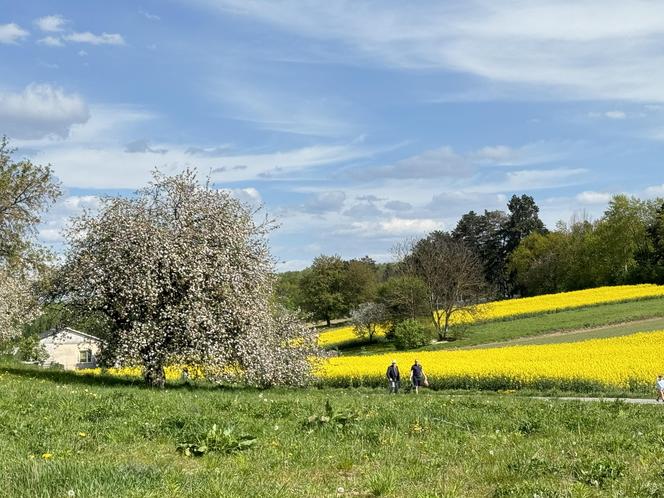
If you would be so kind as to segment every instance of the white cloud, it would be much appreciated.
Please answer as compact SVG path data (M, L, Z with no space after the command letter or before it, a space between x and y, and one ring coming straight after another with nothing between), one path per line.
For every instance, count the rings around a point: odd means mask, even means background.
M617 111L613 110L615 111L608 111L604 113L605 116L610 119L623 119L627 116L625 112L623 111Z
M336 212L340 211L344 204L346 197L345 191L329 191L327 192L322 192L311 195L309 199L303 207L303 212L320 214L328 212Z
M64 30L64 26L68 22L65 18L60 15L48 15L35 20L35 23L40 30L47 32L59 32Z
M656 185L648 187L647 187L645 191L647 195L652 196L664 196L664 184L660 184L662 185Z
M260 193L257 189L252 187L247 187L249 188L223 189L230 193L233 197L242 202L251 206L259 206L262 202L262 197Z
M576 195L576 199L579 203L588 205L605 204L611 200L612 194L604 192L585 191Z
M38 139L51 135L66 137L72 126L78 123L85 123L89 118L89 110L84 100L76 94L68 94L62 89L46 84L33 84L28 85L21 93L0 92L0 120L3 124L3 131L13 138L24 139Z
M157 21L161 20L161 17L157 15L151 13L144 10L139 10L139 14L146 18L147 19L153 21Z
M351 222L349 226L342 226L335 232L340 235L349 234L364 237L386 237L391 238L407 236L423 235L432 231L443 228L443 224L438 220L426 218L413 219L393 217L388 219L377 221L359 221Z
M549 162L560 159L566 155L568 149L574 144L564 143L537 142L518 147L502 145L485 146L469 154L469 159L480 164L493 164L505 166L516 166L530 164L536 164Z
M523 190L560 187L575 184L578 177L588 172L587 169L578 168L574 169L566 168L557 168L546 170L525 170L515 171L507 173L507 185L513 190Z
M95 45L124 45L125 41L121 34L116 34L102 33L101 35L97 35L90 32L77 32L66 35L64 38L68 41L79 43L85 43Z
M60 47L64 46L64 45L61 39L53 36L48 36L41 39L39 39L37 43L48 46L55 47Z
M15 23L3 24L5 25L0 24L0 44L15 44L28 36L29 36L29 32L23 29Z
M570 0L544 0L537 2L471 0L457 4L441 3L402 2L395 0L359 0L351 2L302 2L297 0L195 0L199 4L226 15L247 16L308 38L336 41L350 54L362 60L369 58L387 65L410 68L427 67L468 73L508 87L509 98L525 99L555 96L572 99L614 99L638 101L664 101L664 55L660 49L664 40L664 10L658 2L643 0L589 0L582 2Z

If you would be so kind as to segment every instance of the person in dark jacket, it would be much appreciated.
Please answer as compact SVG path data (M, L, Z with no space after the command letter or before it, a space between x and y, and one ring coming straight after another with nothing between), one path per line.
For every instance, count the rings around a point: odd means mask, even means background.
M412 367L411 366L410 379L411 383L414 389L416 394L419 394L419 388L423 386L428 386L428 380L426 374L425 374L421 364L416 359Z
M392 361L391 365L388 367L386 375L389 385L389 389L390 393L395 394L398 392L400 381L400 373L396 361Z

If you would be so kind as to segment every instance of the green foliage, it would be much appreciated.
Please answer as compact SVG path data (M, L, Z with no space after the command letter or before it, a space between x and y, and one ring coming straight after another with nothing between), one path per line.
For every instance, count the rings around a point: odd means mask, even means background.
M413 319L407 319L397 324L394 331L394 344L396 349L401 350L413 349L425 345L429 339L426 328L420 321Z
M18 340L17 349L17 358L23 361L34 362L43 362L48 358L48 354L44 347L40 345L38 336L34 335L25 335Z
M321 415L315 414L308 417L305 423L306 427L323 427L328 426L337 429L341 429L351 424L358 422L361 418L359 412L354 410L335 410L328 398L325 403L325 407L324 414Z
M375 262L368 257L346 261L337 256L328 256L322 255L314 259L311 266L299 274L299 287L297 294L301 306L312 315L313 319L326 321L329 327L331 320L348 316L350 310L373 299L376 291L378 268ZM295 277L286 277L292 280ZM296 292L291 289L291 293Z
M413 319L425 315L428 309L426 305L427 293L426 286L422 280L414 276L399 276L388 279L377 288L378 301L384 305L387 311L390 320L393 324L406 319Z
M36 226L40 221L41 212L47 209L61 194L60 186L50 166L35 165L30 161L25 159L18 161L13 160L13 154L15 150L10 147L7 137L1 137L0 142L0 264L9 263L15 264L27 255L31 245L29 237L34 231Z
M302 276L301 282L302 304L305 310L311 313L314 319L326 321L329 325L332 319L343 317L348 313L349 307L346 301L346 296L344 286L345 280L343 260L338 256L321 256L314 259L311 266Z
M236 435L233 427L226 427L223 431L219 429L217 425L213 424L212 428L202 437L197 441L193 443L179 443L176 447L177 451L186 456L192 456L199 457L207 454L211 452L228 453L243 451L253 447L257 441L256 437L249 435Z

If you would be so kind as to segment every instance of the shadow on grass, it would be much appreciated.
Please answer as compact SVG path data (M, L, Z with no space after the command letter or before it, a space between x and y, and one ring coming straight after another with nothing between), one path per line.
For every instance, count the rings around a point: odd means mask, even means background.
M157 389L146 385L142 378L113 376L107 374L95 375L83 374L57 369L23 365L0 364L0 371L27 378L44 380L64 384L75 384L102 387L130 387L142 389ZM175 382L166 382L165 390L177 389L224 390L234 390L239 388L235 386L221 385L203 381Z

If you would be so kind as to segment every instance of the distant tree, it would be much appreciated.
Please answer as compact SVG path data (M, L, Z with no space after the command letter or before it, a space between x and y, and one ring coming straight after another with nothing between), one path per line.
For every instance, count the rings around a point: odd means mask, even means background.
M649 240L647 233L648 225L656 216L657 206L652 202L622 195L617 195L612 198L604 215L597 225L596 230L594 253L599 280L604 284L611 284L630 283L638 279L637 254L650 251Z
M344 262L344 281L343 285L344 301L349 309L355 308L362 303L372 301L375 297L378 270L375 261L367 256L360 259L353 259Z
M165 385L164 367L169 364L184 364L201 368L209 378L234 380L256 385L299 384L308 380L312 360L318 353L315 333L282 308L273 304L273 272L266 237L271 226L269 222L259 225L254 222L255 213L224 191L199 183L194 172L186 171L171 177L155 173L152 183L131 197L118 197L105 199L97 215L87 213L76 219L67 235L69 248L61 276L64 302L75 304L90 313L103 315L111 326L103 356L105 363L142 366L146 384L159 387Z
M425 283L419 278L415 276L404 275L390 278L379 286L377 290L377 300L385 306L391 322L395 324L406 319L413 319L425 315L429 309L427 305L428 293Z
M347 280L346 266L343 260L338 256L329 256L321 255L315 259L303 276L300 283L303 308L310 313L315 320L324 320L329 327L332 319L340 318L346 316L349 311L347 300L347 291L345 287Z
M476 254L462 242L456 240L448 233L437 231L414 244L412 250L404 260L404 264L412 273L423 281L427 288L427 304L440 341L446 339L449 331L450 321L453 315L470 314L477 314L477 304L486 296L486 284L481 263Z
M519 196L513 195L508 203L509 217L505 226L505 244L507 253L510 254L520 243L523 239L532 233L546 233L547 231L543 223L539 217L539 208L532 196L524 195Z
M533 295L558 292L563 290L566 266L564 262L567 237L561 232L553 232L546 234L535 232L525 238L511 254L509 268L512 273L516 275L516 285L521 295Z
M485 211L483 215L479 215L472 211L463 215L452 233L454 239L462 242L477 255L483 266L485 278L493 292L503 296L509 294L509 285L506 267L508 254L506 248L506 228L509 218L503 211Z
M351 310L350 320L356 335L360 338L368 338L369 342L372 342L379 326L388 324L389 316L386 308L383 304L374 302L361 303L357 308Z
M276 278L275 293L276 301L288 309L295 311L302 308L303 299L300 284L304 275L304 271L290 271L277 274Z
M641 245L635 255L635 259L638 266L640 281L660 284L664 284L664 203L660 200L659 205L652 218L647 224L646 231L647 243Z

